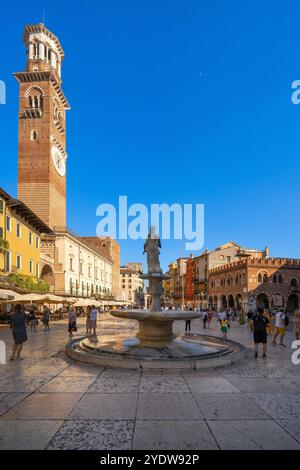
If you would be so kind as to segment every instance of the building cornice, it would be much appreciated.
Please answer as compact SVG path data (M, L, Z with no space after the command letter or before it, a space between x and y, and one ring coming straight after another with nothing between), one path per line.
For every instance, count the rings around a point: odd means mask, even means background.
M66 110L71 109L69 104L61 88L60 84L57 80L56 75L52 70L46 70L44 71L27 71L17 72L13 74L19 83L27 83L47 81L47 82L51 81L53 86L63 105Z

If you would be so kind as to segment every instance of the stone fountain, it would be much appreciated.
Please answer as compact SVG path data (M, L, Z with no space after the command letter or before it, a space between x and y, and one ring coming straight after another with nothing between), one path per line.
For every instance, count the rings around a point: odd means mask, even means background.
M182 369L215 367L230 364L245 355L244 348L238 343L213 336L194 334L187 336L176 336L173 330L173 322L178 321L194 320L200 318L200 313L195 311L175 310L161 310L161 297L163 293L163 281L169 278L161 270L159 258L161 243L159 237L155 232L155 228L151 226L147 239L144 245L144 253L147 253L147 261L148 273L143 275L142 278L148 280L151 303L150 310L143 309L123 310L111 310L111 316L126 320L137 320L139 329L133 337L131 331L119 329L115 333L104 334L71 340L67 345L66 354L74 359L93 364L122 368L177 368Z
M144 253L147 253L147 261L148 273L140 276L147 281L148 279L151 302L150 310L126 310L110 311L114 317L138 320L139 329L136 335L139 348L154 348L158 349L169 348L170 354L173 345L172 343L176 336L173 332L173 322L176 320L190 320L199 318L200 314L194 311L172 310L162 310L160 300L163 293L163 281L168 279L169 277L163 273L160 264L159 257L161 245L160 239L155 232L154 226L151 226L147 239L144 245Z

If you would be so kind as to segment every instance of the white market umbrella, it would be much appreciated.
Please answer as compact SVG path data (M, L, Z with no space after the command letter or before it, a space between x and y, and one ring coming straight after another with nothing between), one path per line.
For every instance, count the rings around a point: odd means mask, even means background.
M98 307L102 305L102 303L94 299L90 299L86 298L85 299L81 299L74 303L74 306L77 307L85 307L95 305L95 307Z
M12 300L20 296L21 295L13 291L4 289L0 289L0 301L3 300Z
M66 300L66 298L61 296L59 296L52 294L41 294L43 295L39 295L39 299L36 300L36 303L56 304L71 303L71 298L70 300Z
M28 303L33 304L31 303L36 303L40 300L41 296L38 294L34 294L30 293L32 294L17 295L13 300L6 301L6 303L17 303L24 304Z

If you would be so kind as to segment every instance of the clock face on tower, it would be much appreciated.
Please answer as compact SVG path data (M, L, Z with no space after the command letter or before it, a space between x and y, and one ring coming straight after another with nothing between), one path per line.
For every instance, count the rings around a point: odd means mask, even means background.
M53 163L57 172L60 176L64 176L66 171L65 160L59 149L55 146L53 146L52 149L51 154L52 152L52 157Z

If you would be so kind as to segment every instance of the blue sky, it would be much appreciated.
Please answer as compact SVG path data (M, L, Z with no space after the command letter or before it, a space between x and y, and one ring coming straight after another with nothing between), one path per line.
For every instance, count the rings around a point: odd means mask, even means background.
M97 224L96 207L101 203L116 203L119 195L127 195L130 203L205 203L205 247L212 248L230 239L244 246L262 248L269 244L271 256L300 257L299 235L300 223L299 159L300 149L300 106L291 104L291 83L300 77L299 42L299 25L300 3L295 1L280 2L257 0L250 2L231 1L171 0L140 1L136 0L84 1L80 5L62 0L59 5L49 1L32 1L28 4L24 0L2 4L0 37L1 49L0 77L7 85L7 104L0 107L1 170L0 185L12 194L16 195L18 86L11 73L25 69L25 50L22 41L24 24L42 22L44 6L47 27L59 37L65 51L63 70L63 88L72 108L67 117L68 187L68 225L80 234L93 235ZM123 262L142 259L142 241L123 241L121 245ZM181 242L164 240L161 257L164 266L181 255Z

